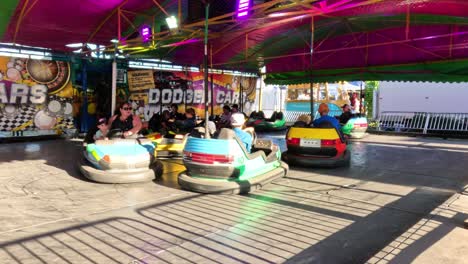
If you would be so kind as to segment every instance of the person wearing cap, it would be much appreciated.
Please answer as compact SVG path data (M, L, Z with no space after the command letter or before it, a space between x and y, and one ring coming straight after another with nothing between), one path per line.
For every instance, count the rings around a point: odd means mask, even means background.
M321 117L313 121L313 126L315 127L319 127L321 123L326 122L327 122L331 123L333 127L335 127L339 132L341 129L341 127L337 119L328 115L329 111L329 108L327 104L323 103L319 105L319 107L318 111Z
M342 106L343 112L339 117L338 119L339 119L340 124L346 124L352 116L351 109L351 107L347 104L346 104Z
M101 118L98 120L97 127L98 129L94 136L93 135L94 140L99 140L106 139L106 134L107 136L108 130L107 122L106 118Z
M244 115L241 113L235 113L231 115L231 125L233 130L238 138L243 142L245 146L247 151L250 152L252 146L252 142L253 140L252 135L242 130L242 126L244 125L245 119Z

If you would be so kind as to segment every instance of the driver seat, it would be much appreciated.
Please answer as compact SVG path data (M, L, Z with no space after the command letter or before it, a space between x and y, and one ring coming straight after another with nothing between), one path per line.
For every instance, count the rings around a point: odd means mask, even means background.
M341 130L336 129L331 122L327 121L323 121L315 128L331 128L335 129L340 138L342 142L346 142L344 135Z

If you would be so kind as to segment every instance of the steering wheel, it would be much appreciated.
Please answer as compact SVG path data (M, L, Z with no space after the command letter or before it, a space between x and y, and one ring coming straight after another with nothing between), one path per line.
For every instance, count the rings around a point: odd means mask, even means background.
M110 139L120 138L124 138L124 131L122 129L118 128L114 129L112 129L107 133L107 137Z

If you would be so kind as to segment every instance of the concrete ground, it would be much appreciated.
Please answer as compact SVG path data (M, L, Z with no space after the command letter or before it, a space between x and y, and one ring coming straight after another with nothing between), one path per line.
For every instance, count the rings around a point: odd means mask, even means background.
M164 173L156 182L114 185L89 182L81 176L74 163L80 158L81 142L60 140L0 145L0 263L284 263L465 263L468 258L468 230L462 227L468 213L468 197L463 191L468 180L468 141L379 136L371 136L352 143L352 161L350 167L333 169L291 168L287 177L266 186L263 190L247 195L202 195L178 189L176 174L183 169L179 161L164 161Z

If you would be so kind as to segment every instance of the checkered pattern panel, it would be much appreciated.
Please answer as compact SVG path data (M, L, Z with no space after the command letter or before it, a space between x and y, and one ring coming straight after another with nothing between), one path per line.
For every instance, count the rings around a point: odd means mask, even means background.
M20 106L16 106L18 107L18 111L16 115L10 116L2 115L0 118L0 131L11 131L18 127L19 127L26 123L30 121L33 121L34 117L37 110L35 106L33 105L22 105ZM33 123L33 122L29 125L27 126L22 130L33 130L35 127Z

